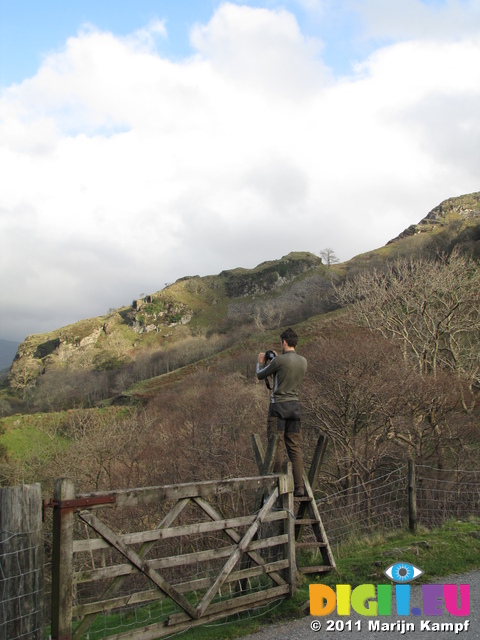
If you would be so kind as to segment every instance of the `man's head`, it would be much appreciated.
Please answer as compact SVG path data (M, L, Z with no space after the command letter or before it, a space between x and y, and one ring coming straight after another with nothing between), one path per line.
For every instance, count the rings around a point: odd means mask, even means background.
M280 337L282 342L283 347L285 342L289 348L295 348L298 342L298 335L293 329L289 328L282 333Z

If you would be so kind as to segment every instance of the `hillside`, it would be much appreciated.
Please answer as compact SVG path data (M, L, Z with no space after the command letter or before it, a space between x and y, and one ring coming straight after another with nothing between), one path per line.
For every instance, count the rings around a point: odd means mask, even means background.
M480 192L478 192L446 200L432 210L416 225L412 225L405 230L396 238L386 243L389 245L409 237L427 233L440 234L445 236L452 235L455 231L458 235L457 240L463 243L470 241L474 243L478 242L480 238L478 234L480 221Z
M331 290L335 273L326 267L318 257L308 253L291 253L279 260L262 263L254 269L239 268L222 272L216 276L190 276L181 278L163 289L133 301L131 305L114 310L106 315L81 321L49 333L28 336L19 346L8 380L10 388L22 394L40 377L55 371L110 372L155 356L158 360L165 356L167 370L178 367L173 353L183 345L187 351L192 349L197 353L188 357L191 361L222 349L231 341L234 333L243 330L261 330L301 321L312 315L329 311L332 307Z
M48 488L55 477L72 476L83 491L95 491L110 487L148 486L223 477L241 477L258 473L250 442L251 434L264 434L268 389L255 380L256 353L278 345L279 328L291 323L300 333L299 350L310 362L302 393L305 457L312 455L319 429L328 432L333 439L323 491L345 490L356 477L365 482L390 471L412 454L419 462L444 468L478 467L480 285L479 264L467 256L479 256L479 194L447 201L421 221L416 232L407 232L377 250L330 268L310 253L293 253L250 270L240 268L205 277L189 276L104 316L85 320L44 335L30 336L20 347L7 385L0 393L0 484L41 481ZM347 276L345 291L361 279L368 284L350 306L339 307L332 287ZM401 339L381 323L401 323ZM389 262L401 256L416 258L404 265ZM440 252L450 256L434 262L425 258ZM444 304L448 305L448 327L444 321ZM390 295L382 304L379 292ZM457 245L465 251L450 254Z
M295 324L334 310L336 306L332 292L332 284L366 269L381 268L392 259L422 255L427 257L450 252L457 244L474 257L480 257L480 192L445 200L417 223L413 224L381 248L355 257L346 263L329 267L318 257L309 253L293 252L280 259L262 263L253 269L235 268L210 276L186 276L160 290L133 301L130 305L112 311L106 315L83 320L49 333L29 336L20 344L4 390L10 401L24 403L35 387L45 401L37 407L65 405L58 388L63 387L63 395L72 398L66 405L77 405L83 396L90 405L112 395L121 394L128 384L154 377L221 352L249 336L290 324Z
M387 261L399 258L417 256L434 257L442 253L449 254L456 245L476 259L480 259L480 191L445 200L433 209L416 224L411 225L390 241L383 247L355 257L344 265L344 272L351 276L359 270L366 268L381 267Z

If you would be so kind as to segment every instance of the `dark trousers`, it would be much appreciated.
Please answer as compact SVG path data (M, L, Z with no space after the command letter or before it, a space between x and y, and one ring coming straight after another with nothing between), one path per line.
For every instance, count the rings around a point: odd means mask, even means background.
M269 409L267 425L267 435L283 432L285 445L288 456L291 463L295 489L299 488L304 486L303 477L303 464L302 441L300 413L300 404L296 401L289 401L278 403L271 403ZM283 447L279 440L273 470L274 473L280 473L282 469L282 464L284 456Z

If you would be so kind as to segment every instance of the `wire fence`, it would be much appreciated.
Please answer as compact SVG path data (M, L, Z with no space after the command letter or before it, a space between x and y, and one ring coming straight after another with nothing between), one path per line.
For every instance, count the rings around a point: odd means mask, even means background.
M353 483L349 487L330 492L316 502L331 546L335 547L360 537L407 527L409 520L408 477L407 466L403 465L370 481ZM32 544L28 533L14 533L0 530L0 640L24 640L28 638L40 638L39 625L43 615L44 603L48 608L49 594L43 592L44 575L48 584L49 567ZM480 469L440 469L425 465L415 465L418 523L430 528L438 526L450 519L480 518ZM111 634L152 624L168 614L165 603L158 602L125 608L116 617L106 616L97 629L85 638L104 638ZM278 606L280 600L273 600L267 604L237 615L252 617L262 615ZM206 624L216 627L226 623L230 618ZM27 593L22 585L25 581L32 586ZM220 598L232 596L226 590L220 594ZM253 590L255 586L248 583L247 588ZM327 494L328 488L323 486L323 492ZM49 552L44 558L49 561ZM11 629L16 628L15 636Z
M438 526L450 518L464 519L470 516L480 515L480 470L444 469L439 469L424 465L416 465L417 500L418 522L428 527Z
M317 503L330 543L337 546L349 540L380 531L389 531L407 527L409 520L408 482L407 466L403 465L391 472L367 482L357 483L320 499ZM480 516L480 470L440 469L424 465L415 465L416 483L417 522L427 527L435 527L452 518L467 518L471 516Z
M406 477L406 466L402 466L390 472L369 482L359 483L331 494L321 499L317 503L330 544L338 545L352 538L370 534L375 531L382 530L393 530L405 526L408 516L408 507Z
M94 629L88 631L82 636L83 640L102 640L117 634L125 634L130 633L134 638L134 633L140 629L156 625L163 622L172 614L172 610L164 600L156 604L148 604L126 606L114 614L106 614L99 617ZM213 622L205 622L202 627L214 629L220 629L237 621L253 620L271 613L280 606L285 598L280 598L261 605L252 604L251 609L222 618ZM175 637L186 638L191 626L181 631L174 631L169 635L161 637L167 640ZM239 594L233 592L228 594L224 592L222 597L229 598L235 597ZM44 640L51 640L51 635L47 632ZM217 637L222 638L226 635L220 630Z
M32 545L32 537L31 532L21 533L14 533L6 531L0 533L0 640L17 640L39 638L43 624L43 558L36 545Z

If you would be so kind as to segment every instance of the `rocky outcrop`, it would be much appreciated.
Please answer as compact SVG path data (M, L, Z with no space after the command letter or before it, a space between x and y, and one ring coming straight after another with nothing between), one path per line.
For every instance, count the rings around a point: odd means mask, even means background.
M253 318L258 327L268 329L288 324L295 324L306 319L310 316L328 312L338 307L334 298L332 285L336 278L334 276L328 277L318 272L308 274L302 279L293 281L282 289L281 294L255 298L248 302L232 301L228 307L227 318L233 321L247 320Z
M135 312L131 325L133 331L138 334L147 333L154 331L158 331L160 327L171 327L179 324L183 325L189 323L192 318L193 313L186 304L169 298L164 295L160 294L157 296L148 296L143 299L134 301L132 306Z
M417 224L411 225L395 238L387 242L387 246L399 240L423 233L428 233L432 231L436 228L445 226L456 219L462 222L471 222L477 220L480 222L480 192L477 192L445 200L432 210Z
M480 192L470 194L450 199L444 201L430 212L427 215L419 224L436 224L440 223L444 220L451 214L455 214L466 220L480 217Z
M307 300L310 295L308 280L311 275L315 278L316 299L324 295L323 286L319 286L321 278L327 269L316 255L298 252L290 254L277 261L264 262L254 269L237 269L223 272L217 276L192 276L181 278L158 292L135 299L130 306L111 311L107 316L84 320L49 334L29 336L18 348L16 359L10 372L10 379L20 378L26 370L30 381L51 369L63 367L102 370L115 368L135 358L145 344L146 348L162 350L168 345L184 338L186 333L180 329L193 322L192 333L208 331L225 331L225 326L237 326L251 321L254 313L260 321L269 326L283 319L305 317L313 307ZM284 303L279 299L285 294L286 298ZM316 310L325 307L314 305Z
M254 270L223 271L219 276L225 278L225 288L228 298L236 298L262 295L284 286L305 273L320 266L322 262L320 258L308 253L292 253L280 260L262 263Z

